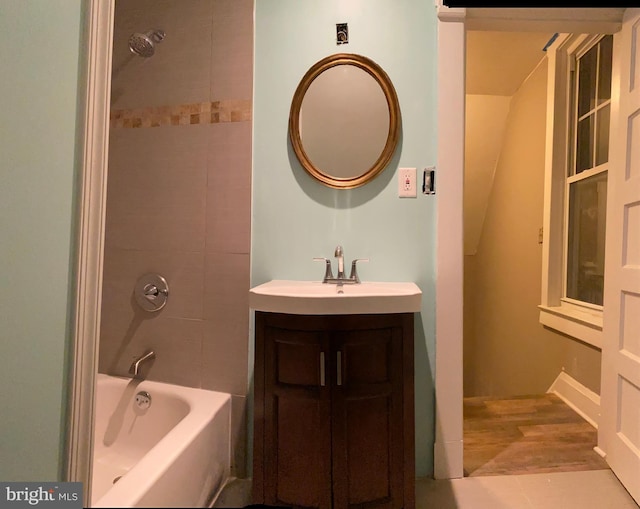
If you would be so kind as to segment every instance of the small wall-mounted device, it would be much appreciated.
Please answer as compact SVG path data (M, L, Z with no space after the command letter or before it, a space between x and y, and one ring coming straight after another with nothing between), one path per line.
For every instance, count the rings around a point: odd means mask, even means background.
M435 194L435 166L431 166L423 169L423 177L422 190L423 194Z
M402 198L414 198L417 196L416 179L416 168L398 168L398 196Z
M340 23L336 25L336 45L346 44L349 42L348 29L348 23Z

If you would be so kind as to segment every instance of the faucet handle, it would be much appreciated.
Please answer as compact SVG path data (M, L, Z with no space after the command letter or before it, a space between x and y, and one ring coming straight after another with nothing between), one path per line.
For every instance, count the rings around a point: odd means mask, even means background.
M363 262L369 262L369 258L357 258L352 261L351 270L351 272L349 278L353 280L357 283L361 283L359 277L357 273L357 267L356 265L358 261Z
M325 261L325 274L323 279L323 283L327 282L328 279L333 279L334 277L332 271L331 260L325 257L315 257L314 256L313 261Z

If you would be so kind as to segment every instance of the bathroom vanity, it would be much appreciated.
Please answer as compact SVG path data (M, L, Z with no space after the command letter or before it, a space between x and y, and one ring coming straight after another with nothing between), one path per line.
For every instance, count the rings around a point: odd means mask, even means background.
M311 297L298 296L296 306L308 305L322 313L337 300L346 313L319 314L295 312L281 299L265 299L258 286L250 297L251 306L256 309L255 322L253 500L257 504L324 508L345 508L364 504L368 507L413 508L415 468L414 447L413 339L414 321L413 312L419 309L421 293L411 282L411 300L404 303L405 312L351 313L361 302L363 292L368 296L370 308L379 311L369 288L344 287L345 294L338 295L334 284L316 288L330 296L319 297L311 291ZM278 296L283 298L283 282L279 286Z

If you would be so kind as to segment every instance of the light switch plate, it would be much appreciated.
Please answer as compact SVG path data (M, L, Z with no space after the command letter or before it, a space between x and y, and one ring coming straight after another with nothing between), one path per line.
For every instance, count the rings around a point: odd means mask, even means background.
M399 168L398 173L398 197L404 197L415 198L417 195L416 172L416 168Z

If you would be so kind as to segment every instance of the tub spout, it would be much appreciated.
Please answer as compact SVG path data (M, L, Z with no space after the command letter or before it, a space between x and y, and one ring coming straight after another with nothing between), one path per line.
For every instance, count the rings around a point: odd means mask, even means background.
M152 360L156 358L154 351L148 351L143 355L134 360L129 369L129 374L133 375L134 378L141 378L141 366L144 362Z

